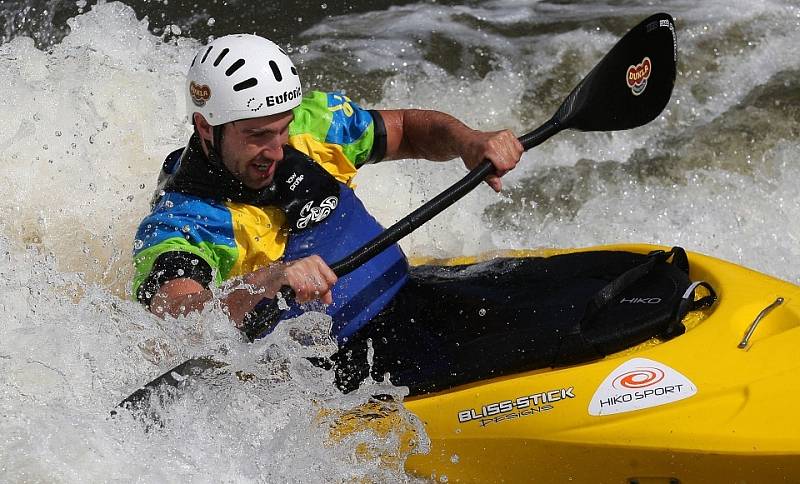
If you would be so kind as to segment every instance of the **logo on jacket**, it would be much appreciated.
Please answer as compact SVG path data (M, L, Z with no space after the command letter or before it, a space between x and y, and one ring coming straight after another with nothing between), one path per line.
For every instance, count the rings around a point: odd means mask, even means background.
M293 173L286 181L286 182L289 186L289 191L294 191L304 178L305 177L301 174L302 175L297 175L297 173Z
M192 100L195 105L200 107L204 106L211 96L211 91L209 86L195 83L194 81L190 81L189 90Z
M321 202L319 206L313 206L314 200L310 201L304 205L300 212L300 216L295 224L298 229L304 229L312 222L317 223L325 219L338 205L338 198L334 196L329 196Z
M650 58L645 56L641 63L629 66L626 73L626 80L628 87L632 90L633 95L637 96L643 93L647 86L647 83L652 71L652 64Z

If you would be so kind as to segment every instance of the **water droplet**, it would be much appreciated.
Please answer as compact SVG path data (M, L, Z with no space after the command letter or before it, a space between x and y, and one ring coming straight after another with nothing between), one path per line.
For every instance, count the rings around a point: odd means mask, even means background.
M197 259L192 259L190 262L191 265L196 266L199 262L199 260Z
M457 454L453 454L450 458L451 463L455 464L459 463L460 459L458 455Z
M178 269L176 272L178 276L183 276L185 273L186 272L182 269Z
M485 316L487 312L486 309L482 308L478 311L479 316L483 317L484 316Z
M142 240L136 239L134 242L134 250L139 250L143 247L144 243Z
M208 19L207 24L209 26L213 26L215 24L216 20L212 17Z
M147 186L143 183L142 182L139 186L140 189L143 189Z
M164 204L166 208L172 208L174 206L174 202L170 201L172 200L166 200Z
M323 10L327 9L327 5L326 3L322 3L320 6L322 10Z
M189 233L191 231L191 227L187 224L183 226L181 230L185 233Z
M62 132L58 130L56 131L55 132L55 136L60 137L62 136Z

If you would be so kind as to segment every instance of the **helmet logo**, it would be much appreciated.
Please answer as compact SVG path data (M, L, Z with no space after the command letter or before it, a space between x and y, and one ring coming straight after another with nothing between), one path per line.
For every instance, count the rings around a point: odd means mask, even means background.
M194 104L199 107L204 106L211 96L211 91L208 85L197 84L193 81L191 81L189 87L190 95Z
M269 95L265 97L266 105L270 107L278 105L286 102L292 100L302 97L302 92L300 87L298 87L293 90L289 91L285 91L281 94L277 95Z

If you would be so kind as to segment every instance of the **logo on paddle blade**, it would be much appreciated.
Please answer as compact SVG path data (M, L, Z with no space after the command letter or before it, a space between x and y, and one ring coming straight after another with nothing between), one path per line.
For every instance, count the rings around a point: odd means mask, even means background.
M649 57L645 57L640 64L629 66L626 73L626 83L631 90L633 95L637 96L643 93L647 87L647 83L652 71L652 64Z
M209 86L205 85L197 84L193 81L191 81L189 87L190 95L194 104L199 107L205 106L205 104L211 96L211 91Z

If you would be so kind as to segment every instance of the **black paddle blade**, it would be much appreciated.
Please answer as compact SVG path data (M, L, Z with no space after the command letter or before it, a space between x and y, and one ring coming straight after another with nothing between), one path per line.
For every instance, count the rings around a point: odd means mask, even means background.
M677 43L673 19L669 14L660 13L647 18L627 33L571 93L561 106L553 119L564 128L571 128L584 131L607 131L628 129L644 125L658 116L669 101L676 77Z
M149 407L149 401L152 395L163 385L179 389L190 377L201 375L210 370L221 368L228 365L211 357L198 357L186 361L180 365L166 372L133 393L120 402L116 407L128 410L145 420L156 422L160 420L158 415L153 414ZM112 417L118 413L116 408L110 412Z

